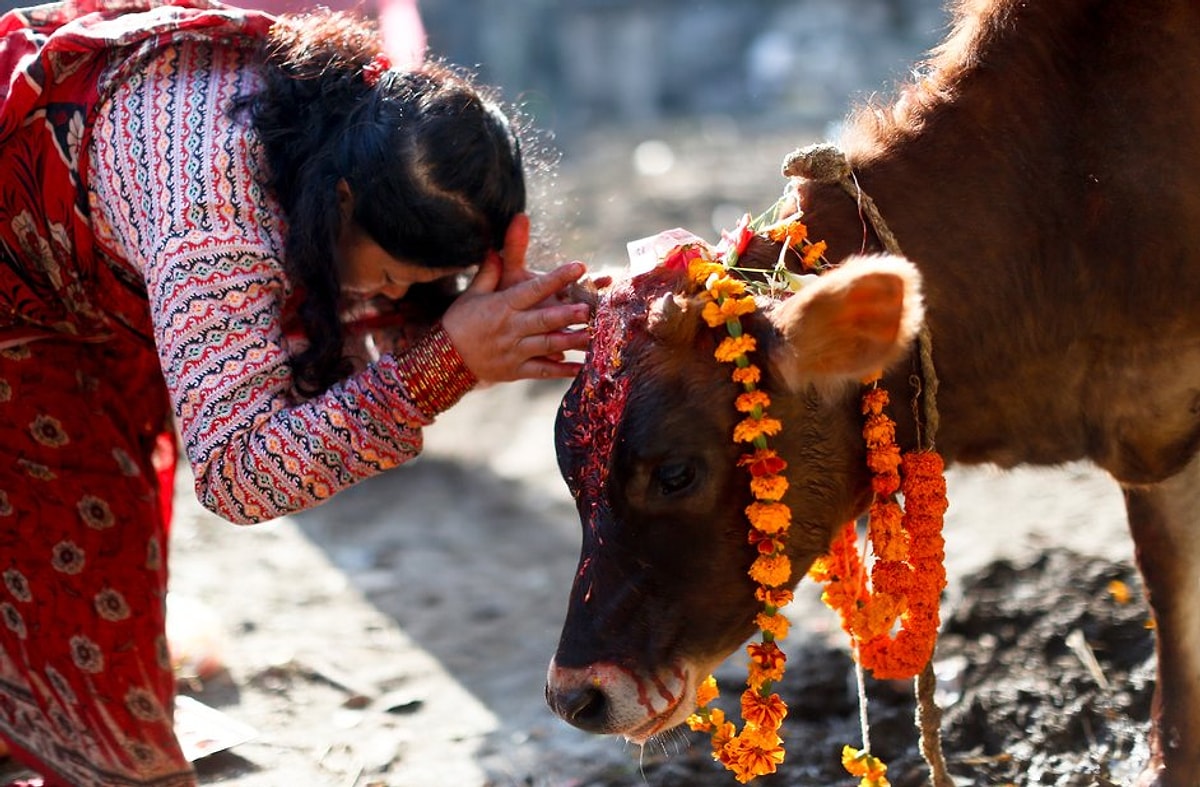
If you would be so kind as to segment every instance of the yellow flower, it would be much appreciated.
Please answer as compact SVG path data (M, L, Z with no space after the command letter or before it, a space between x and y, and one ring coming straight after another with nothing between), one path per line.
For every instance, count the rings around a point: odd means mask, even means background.
M718 276L710 276L706 286L713 298L719 300L739 297L745 293L745 282L723 274Z
M852 775L862 777L859 787L889 787L890 783L885 776L887 768L883 761L866 751L860 751L846 744L843 749L842 758L843 767Z
M776 501L781 500L789 487L789 483L785 477L776 475L770 475L751 479L751 492L757 499L767 501Z
M782 503L757 501L746 507L745 512L751 524L755 529L768 534L774 534L784 532L790 527L791 519L790 507ZM779 583L763 583L767 584L781 584Z
M740 394L735 401L735 408L739 411L745 413L749 413L754 411L756 407L764 409L769 407L771 400L766 392L759 390L755 390Z
M719 327L728 322L754 312L757 307L752 296L744 297L729 297L720 302L712 301L705 305L702 312L702 316L708 325L713 328Z
M715 359L722 362L733 362L740 356L753 352L756 348L756 341L754 337L747 335L736 337L725 337L714 352Z
M716 681L714 676L710 675L698 686L696 701L698 707L704 708L714 699L718 697L719 693Z
M784 555L760 555L753 563L749 571L750 577L759 584L771 587L776 587L786 585L791 577L791 567L790 560Z
M689 263L688 270L689 279L696 284L703 286L707 281L711 275L716 274L724 275L725 271L724 267L718 263L702 258L695 258Z
M760 436L774 436L780 432L783 424L778 419L767 417L758 418L748 417L736 424L732 438L736 442L752 443Z

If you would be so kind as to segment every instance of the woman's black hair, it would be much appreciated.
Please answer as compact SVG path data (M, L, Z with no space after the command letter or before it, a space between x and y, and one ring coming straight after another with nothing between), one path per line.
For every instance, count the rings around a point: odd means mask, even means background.
M297 391L306 396L318 394L350 373L339 314L342 287L332 253L343 226L336 184L344 179L353 194L353 221L390 255L423 267L456 269L481 263L489 250L501 250L511 218L525 210L526 194L520 147L514 124L495 99L463 72L432 61L408 71L386 70L376 81L369 66L380 52L381 42L372 23L354 15L322 9L302 15L279 17L265 49L263 90L239 100L233 111L245 110L264 147L272 188L287 216L284 269L302 297L297 315L309 343L290 359Z

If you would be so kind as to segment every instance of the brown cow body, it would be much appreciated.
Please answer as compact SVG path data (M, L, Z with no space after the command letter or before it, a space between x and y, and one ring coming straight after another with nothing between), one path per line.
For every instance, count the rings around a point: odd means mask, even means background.
M934 55L928 72L891 107L859 113L842 143L859 184L874 199L918 275L864 259L848 263L838 286L823 282L749 324L771 361L765 383L786 426L776 445L788 459L794 524L790 549L798 573L826 549L835 527L861 512L870 495L858 430L854 360L824 346L868 311L892 318L893 330L872 338L894 346L856 360L865 369L885 356L911 352L910 322L923 316L931 331L940 386L938 448L950 462L1013 465L1090 460L1109 471L1125 491L1131 528L1157 620L1159 675L1155 749L1144 783L1192 785L1200 773L1200 368L1200 202L1200 6L1191 0L1120 2L1101 0L994 0L963 9L953 34ZM597 474L580 472L586 446L570 439L582 416L578 389L565 401L558 434L563 467L585 521L583 560L547 689L552 706L579 726L640 739L683 720L698 682L750 634L755 603L744 570L753 556L744 540L746 499L728 438L733 421L731 383L708 355L713 338L684 303L684 317L665 320L641 294L682 293L685 283L668 278L659 284L614 289L599 308L620 311L631 330L621 349L621 414ZM852 200L839 186L800 182L799 192L811 238L828 240L830 261L880 249ZM909 402L911 365L902 361L884 379L897 403ZM902 448L916 444L910 408L894 406ZM823 302L843 316L822 323Z

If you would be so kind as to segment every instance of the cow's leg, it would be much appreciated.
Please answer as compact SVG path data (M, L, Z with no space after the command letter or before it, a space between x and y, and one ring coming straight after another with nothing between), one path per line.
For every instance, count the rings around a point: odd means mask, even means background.
M1152 714L1152 759L1139 784L1161 787L1179 787L1196 784L1200 773L1200 458L1194 458L1183 472L1155 486L1124 488L1127 510L1140 568L1155 616L1158 660L1158 677Z

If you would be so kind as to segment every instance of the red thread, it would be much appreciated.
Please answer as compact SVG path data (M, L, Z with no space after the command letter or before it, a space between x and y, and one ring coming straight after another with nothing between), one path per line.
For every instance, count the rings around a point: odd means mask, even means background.
M368 86L373 87L378 83L383 74L391 68L391 62L389 57L383 53L377 53L368 64L363 67L363 80Z

